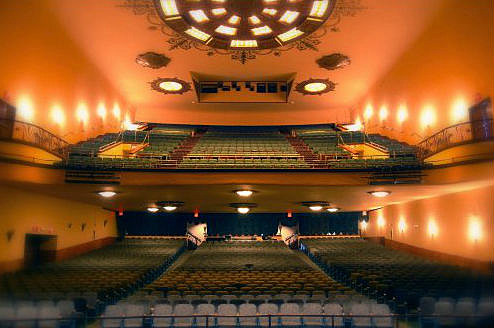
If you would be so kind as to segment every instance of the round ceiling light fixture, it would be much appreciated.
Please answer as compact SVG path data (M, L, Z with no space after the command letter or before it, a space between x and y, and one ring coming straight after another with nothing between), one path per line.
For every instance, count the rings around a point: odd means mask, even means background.
M335 6L336 0L309 0L305 1L297 0L216 0L194 1L168 0L154 0L156 10L164 23L180 35L216 49L238 50L247 49L271 49L283 46L308 36L319 28L330 16Z
M112 191L101 191L96 193L98 194L98 195L104 198L110 198L114 197L117 193L118 192Z
M305 95L321 95L335 90L336 84L328 79L311 79L303 81L297 84L295 88L296 91Z
M329 203L324 201L310 201L306 202L302 202L301 204L304 206L308 207L311 211L316 212L318 212L325 208L329 206Z
M159 208L157 207L149 207L148 206L147 211L151 213L155 213L159 211Z
M329 207L331 208L327 208L327 211L331 213L334 213L339 211L340 209L336 207Z
M257 207L257 204L253 203L230 203L229 206L236 209L238 213L242 214L246 214L253 208Z
M238 196L243 197L249 197L255 192L252 190L248 190L244 189L242 190L238 190L234 191Z
M188 82L181 80L177 78L159 78L150 83L152 88L152 89L158 92L165 94L182 94L190 90L191 90L191 86Z
M368 193L373 196L376 197L381 198L386 197L392 193L389 191L369 191Z
M172 212L176 210L179 207L183 206L184 203L179 201L159 201L161 202L157 202L156 205L162 208L166 211L168 212Z

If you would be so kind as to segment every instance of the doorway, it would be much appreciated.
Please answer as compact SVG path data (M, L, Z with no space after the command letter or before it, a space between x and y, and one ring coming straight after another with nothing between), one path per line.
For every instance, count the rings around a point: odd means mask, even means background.
M25 234L25 241L24 264L25 268L31 268L36 267L42 264L55 261L56 256L57 240L57 236L53 235L29 234Z

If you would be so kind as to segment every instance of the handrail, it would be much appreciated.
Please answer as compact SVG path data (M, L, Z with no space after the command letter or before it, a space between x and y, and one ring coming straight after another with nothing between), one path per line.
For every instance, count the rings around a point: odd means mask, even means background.
M419 150L418 155L421 159L431 156L445 149L458 145L471 142L485 141L494 139L493 119L477 120L459 123L453 125L448 127L444 128L431 136L423 140L417 144Z
M8 140L14 140L40 148L48 152L65 159L68 157L68 151L70 143L41 127L31 123L16 120L4 119L0 119L0 138Z

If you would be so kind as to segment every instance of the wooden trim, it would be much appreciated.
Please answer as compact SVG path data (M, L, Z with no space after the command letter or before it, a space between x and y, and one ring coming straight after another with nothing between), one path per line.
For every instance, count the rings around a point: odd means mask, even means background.
M451 265L470 268L480 272L492 274L494 271L494 263L489 261L482 261L473 259L426 249L392 240L382 237L369 237L365 239L371 242L377 243L391 249L410 253L414 255L434 261Z

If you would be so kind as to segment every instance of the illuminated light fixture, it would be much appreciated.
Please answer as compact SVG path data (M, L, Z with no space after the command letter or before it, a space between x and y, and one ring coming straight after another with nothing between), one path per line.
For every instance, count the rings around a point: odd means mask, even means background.
M283 42L286 42L296 38L304 34L305 33L301 31L296 28L292 28L292 29L284 33L278 35L277 38Z
M371 195L375 197L380 198L386 197L392 193L389 191L369 191L371 192L367 192Z
M238 213L243 214L247 214L250 210L250 208L246 207L238 207L237 210Z
M265 49L274 49L296 41L313 33L321 27L330 16L335 7L332 2L327 1L301 0L213 0L152 0L148 2L154 6L162 23L181 36L205 43L209 47L226 50L237 50L231 48L253 48L254 52ZM233 39L248 39L249 43L242 42L237 45L232 45ZM221 28L217 30L220 25L232 28L236 27L236 30ZM256 27L261 27L266 25L270 26L253 30ZM308 16L311 11L314 16ZM319 35L314 38L320 39Z
M231 16L228 20L228 24L229 23L233 25L236 25L240 23L241 18L239 16L235 15Z
M120 119L121 115L121 112L120 107L118 103L115 103L113 107L113 108L112 112L115 118Z
M246 214L253 208L257 207L257 204L253 203L230 203L229 206L236 209L238 213L242 214Z
M400 233L404 233L406 229L407 226L405 221L402 217L398 223L398 229Z
M430 219L428 223L428 231L431 238L433 238L437 236L439 230L436 222L434 221L436 220Z
M65 122L65 115L62 109L59 105L55 105L52 109L51 114L51 116L53 120L57 125L62 126Z
M372 105L368 104L365 109L363 115L365 120L369 120L372 117L373 113L373 109Z
M257 16L253 15L248 18L249 22L253 25L256 25L261 23L261 21Z
M211 36L208 34L194 27L188 28L190 29L185 30L185 33L191 36L204 42L205 42L210 39Z
M188 82L181 80L177 78L159 78L151 82L151 88L156 91L166 94L182 94L186 92L191 90L191 86Z
M320 18L324 16L328 8L329 0L320 0L318 1L314 1L309 15L312 17L315 17Z
M102 191L98 192L98 196L99 195L102 197L106 198L110 198L114 197L117 193L113 191Z
M165 16L175 16L179 14L179 12L177 8L175 0L160 0L161 7L163 12Z
M219 25L215 30L215 32L227 35L235 35L237 31L237 28L235 28L223 25Z
M324 201L309 201L307 202L303 202L300 204L307 207L312 211L317 212L322 210L324 208L329 206L329 203Z
M383 216L381 215L379 215L377 219L377 224L379 228L381 228L385 226L385 220Z
M104 103L100 103L97 108L97 114L100 118L104 120L106 116L106 107Z
M388 110L386 106L382 106L380 109L379 114L379 119L382 121L386 120L386 119L388 116Z
M168 206L164 206L163 209L168 212L171 212L177 209L177 207L173 205L166 205Z
M312 211L318 211L322 210L323 207L320 205L313 205L309 206L309 209Z
M481 222L476 218L472 218L469 224L469 235L472 241L476 242L481 239L482 235L482 229Z
M78 121L86 125L89 119L89 115L87 107L85 103L80 103L77 108L76 111L76 116Z
M183 85L177 82L173 81L163 81L165 82L161 82L159 85L160 88L166 91L178 91L182 89L183 87Z
M458 99L453 102L452 107L452 123L458 123L462 122L466 120L468 115L468 106L465 100L461 98Z
M402 124L408 117L408 113L407 109L405 105L401 105L398 109L397 114L397 120L399 124Z
M225 8L215 8L211 10L212 14L216 16L218 16L226 14L227 12Z
M436 120L436 116L435 111L433 106L429 105L428 105L423 108L420 118L420 120L422 127L422 128L426 128L435 124Z
M265 25L264 26L256 28L251 29L252 33L256 36L260 35L264 35L268 34L272 32L272 30L269 26Z
M234 192L236 193L236 194L241 197L250 197L254 192L251 190L238 190Z
M162 208L163 209L168 212L172 212L176 210L176 209L184 204L183 202L175 201L161 201L156 203L157 206Z
M327 208L327 211L331 213L334 213L339 211L341 209L334 207L329 207L331 208Z
M320 95L334 90L336 85L336 84L328 79L312 79L303 81L297 84L295 88L296 91L305 95Z
M290 24L294 22L298 17L301 14L299 13L300 12L287 10L280 18L279 20L281 23Z
M148 206L147 211L151 213L155 213L159 211L159 208L157 207L149 207Z
M363 125L359 117L358 116L354 124L347 125L343 126L349 131L361 131L363 127Z
M262 12L264 14L271 16L275 16L277 12L277 10L272 8L264 8Z
M19 99L17 106L19 115L23 120L28 122L32 122L34 115L33 105L31 101L28 97L23 97Z
M257 47L257 40L231 40L230 47L235 48L253 48Z
M199 9L197 10L193 10L189 11L189 15L197 22L200 23L208 21L209 19L203 10Z

